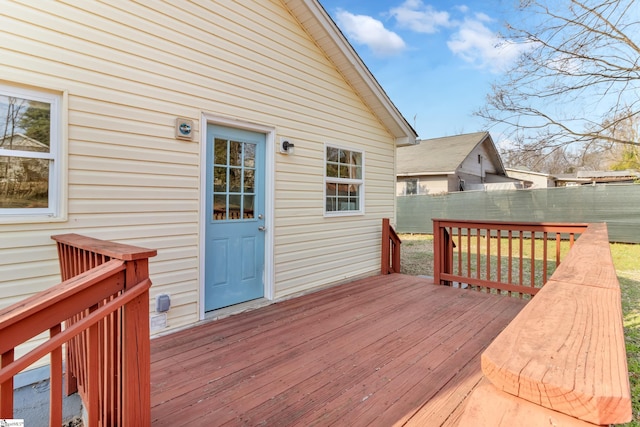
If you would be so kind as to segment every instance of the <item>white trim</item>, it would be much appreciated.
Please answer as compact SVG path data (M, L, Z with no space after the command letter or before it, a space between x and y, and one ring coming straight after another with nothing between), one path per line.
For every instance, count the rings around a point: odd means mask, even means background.
M365 194L366 172L365 167L365 150L361 149L350 148L325 142L324 145L324 161L323 166L324 170L323 175L323 217L330 217L359 216L365 215L365 203L366 199ZM362 179L347 179L335 178L328 180L331 182L349 184L358 184L360 192L359 197L360 210L354 211L350 210L344 211L326 211L326 203L327 196L326 192L327 180L326 172L327 162L327 147L341 149L347 151L360 153L362 161L361 169Z
M397 146L410 145L416 144L417 134L390 99L384 90L318 0L284 0L290 10L302 24L332 61L344 77L390 132L393 136Z
M264 285L264 297L269 300L273 300L275 295L274 282L274 219L275 157L274 152L276 148L276 129L272 127L214 115L202 112L200 122L200 178L199 253L199 292L198 305L199 319L204 320L206 316L204 304L205 280L205 256L206 192L206 149L207 125L211 124L251 131L265 134L265 225L266 229L265 236Z
M432 176L451 175L455 175L456 171L449 171L447 172L428 172L406 173L400 173L395 176L400 177L407 177Z
M9 151L12 157L47 159L52 161L52 166L49 170L49 183L48 208L20 208L16 209L0 208L0 223L21 223L66 221L67 217L66 200L68 192L66 187L67 181L67 124L68 95L66 91L56 91L45 88L15 86L8 82L0 82L0 91L2 95L43 102L50 104L50 149L49 153L27 152L17 150L2 150L4 156Z

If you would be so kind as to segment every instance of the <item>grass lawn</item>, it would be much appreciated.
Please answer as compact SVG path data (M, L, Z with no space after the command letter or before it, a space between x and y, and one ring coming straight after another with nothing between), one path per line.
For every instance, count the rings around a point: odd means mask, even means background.
M622 291L622 306L624 319L625 337L633 407L633 420L624 426L640 427L640 245L620 244L611 244L611 250L612 256ZM401 272L405 274L433 276L433 239L431 235L409 235L405 234L398 236L402 239L401 252Z

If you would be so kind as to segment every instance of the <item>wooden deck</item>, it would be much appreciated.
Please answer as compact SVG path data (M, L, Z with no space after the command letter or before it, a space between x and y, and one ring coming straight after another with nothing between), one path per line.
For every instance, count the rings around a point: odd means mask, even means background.
M466 399L481 380L480 354L525 305L523 300L434 285L429 280L405 275L393 274L364 279L226 318L152 340L151 366L152 422L153 426L216 426L220 425L319 426L337 425L348 426L455 425Z

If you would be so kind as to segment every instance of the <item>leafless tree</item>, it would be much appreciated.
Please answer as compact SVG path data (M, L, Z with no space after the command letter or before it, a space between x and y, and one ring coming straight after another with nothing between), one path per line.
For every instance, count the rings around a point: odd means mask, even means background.
M504 38L510 42L523 43L526 47L519 59L500 81L495 82L485 104L476 114L507 129L506 134L519 151L561 156L581 156L577 152L598 152L608 143L640 146L639 140L629 138L627 133L617 131L618 127L640 118L640 1L630 0L520 0L519 11L520 23L508 25Z

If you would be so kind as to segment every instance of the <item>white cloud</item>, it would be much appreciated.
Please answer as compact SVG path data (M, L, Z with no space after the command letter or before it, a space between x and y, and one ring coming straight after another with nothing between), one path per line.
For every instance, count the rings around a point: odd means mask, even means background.
M390 15L394 17L399 25L417 32L430 34L435 33L442 27L449 27L452 25L449 13L444 11L438 11L429 5L424 5L421 0L406 0L401 6L390 10Z
M343 10L338 10L336 17L338 25L346 34L350 39L357 43L366 45L378 56L390 56L398 54L406 49L406 44L400 36L384 27L383 23L369 16L363 15L355 15Z
M487 22L490 18L484 14L476 15L476 19L465 19L458 29L451 37L447 44L450 50L456 55L479 68L485 68L495 72L500 72L505 70L509 65L513 63L524 50L527 49L526 45L515 43L508 40L501 39L498 35L489 29L483 22Z

